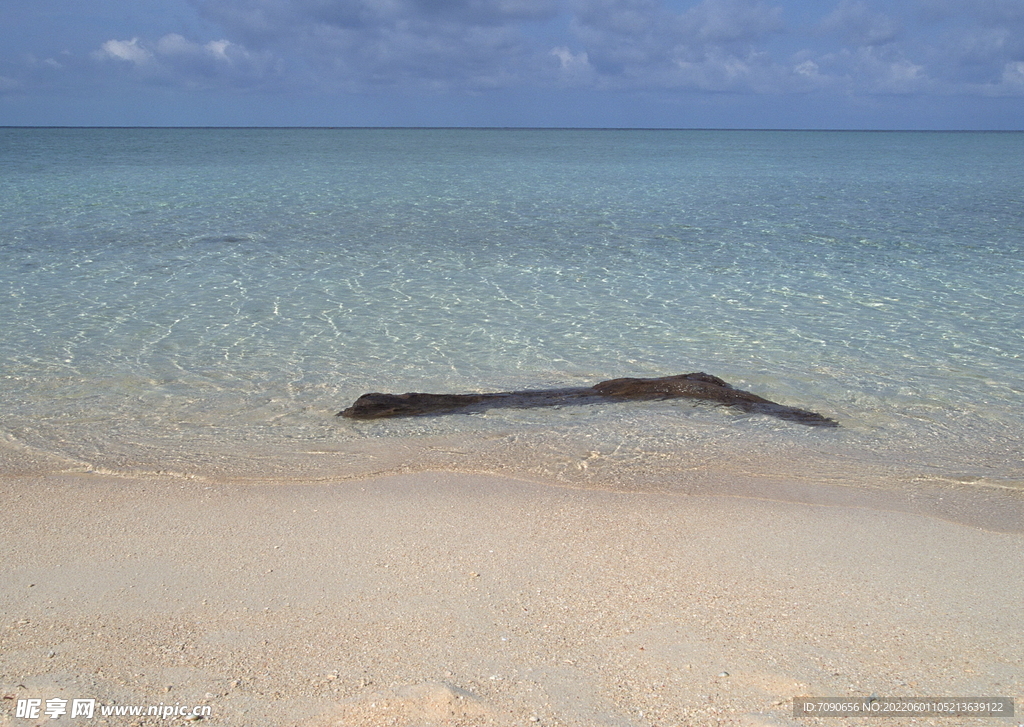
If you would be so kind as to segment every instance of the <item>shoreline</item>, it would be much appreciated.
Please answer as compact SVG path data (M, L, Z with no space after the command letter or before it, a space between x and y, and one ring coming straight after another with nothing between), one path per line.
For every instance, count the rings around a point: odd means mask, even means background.
M404 475L450 472L460 475L521 481L540 486L599 492L731 498L825 506L845 506L919 515L998 532L1024 533L1024 481L982 475L984 467L951 468L948 462L929 470L888 457L833 447L814 439L772 447L757 430L687 449L631 441L620 447L598 437L582 438L579 432L518 432L503 429L495 432L466 431L332 441L315 440L298 449L293 442L210 448L199 446L191 452L141 446L130 455L125 442L111 454L90 461L31 447L10 438L0 441L0 484L35 479L107 477L123 481L153 478L215 486L317 486Z
M1 516L5 553L0 611L0 690L6 698L92 698L124 704L209 705L211 725L338 725L853 725L848 719L792 719L793 696L1013 696L1024 710L1024 597L1024 537L858 503L805 504L735 495L677 494L576 489L483 474L419 472L315 484L226 484L176 478L75 475L3 479L8 505ZM3 699L0 724L35 724L13 717L15 699ZM167 724L159 719L112 719L112 724ZM957 724L1016 725L1018 721L989 718ZM802 496L811 484L789 483L790 497ZM777 498L787 495L782 482L773 484Z

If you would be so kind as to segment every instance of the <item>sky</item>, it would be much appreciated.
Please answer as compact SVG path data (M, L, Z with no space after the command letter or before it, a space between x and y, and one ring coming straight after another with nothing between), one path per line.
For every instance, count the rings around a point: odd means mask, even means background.
M476 0L4 0L0 6L0 125L133 126L423 126L1024 130L1024 0Z

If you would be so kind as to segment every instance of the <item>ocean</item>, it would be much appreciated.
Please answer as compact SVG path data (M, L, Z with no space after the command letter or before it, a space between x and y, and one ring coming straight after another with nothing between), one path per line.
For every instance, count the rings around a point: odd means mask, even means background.
M151 473L225 481L330 481L378 473L435 469L494 472L576 486L685 492L695 483L747 477L896 490L920 485L1024 491L1024 133L626 130L405 129L2 129L0 139L0 474ZM828 430L686 399L529 409L496 409L400 419L355 421L334 416L366 391L460 393L581 386L623 376L650 377L704 371L763 397L833 417L841 426Z

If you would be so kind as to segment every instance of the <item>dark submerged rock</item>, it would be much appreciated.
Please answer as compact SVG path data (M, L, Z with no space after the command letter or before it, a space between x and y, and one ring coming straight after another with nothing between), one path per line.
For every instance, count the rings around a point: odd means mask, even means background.
M733 387L718 377L700 372L659 378L623 378L600 382L592 387L471 394L444 394L410 393L401 394L369 393L360 397L348 408L337 415L354 419L367 419L449 412L467 408L480 409L503 407L521 408L537 406L578 405L610 400L653 400L677 398L694 398L740 408L748 412L761 413L812 426L836 427L838 423L817 413L782 405Z

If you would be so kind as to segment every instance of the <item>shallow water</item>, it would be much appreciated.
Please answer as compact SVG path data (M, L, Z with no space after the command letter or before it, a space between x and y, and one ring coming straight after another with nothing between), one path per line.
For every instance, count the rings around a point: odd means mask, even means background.
M8 473L52 471L168 472L216 478L318 479L423 467L478 469L602 486L671 490L711 472L896 488L924 480L963 486L1024 489L1021 436L1024 427L1024 134L689 131L495 130L0 129L0 466ZM618 376L659 376L703 370L765 397L839 419L840 429L823 430L690 401L641 402L355 422L333 416L364 391L465 392L588 385Z

